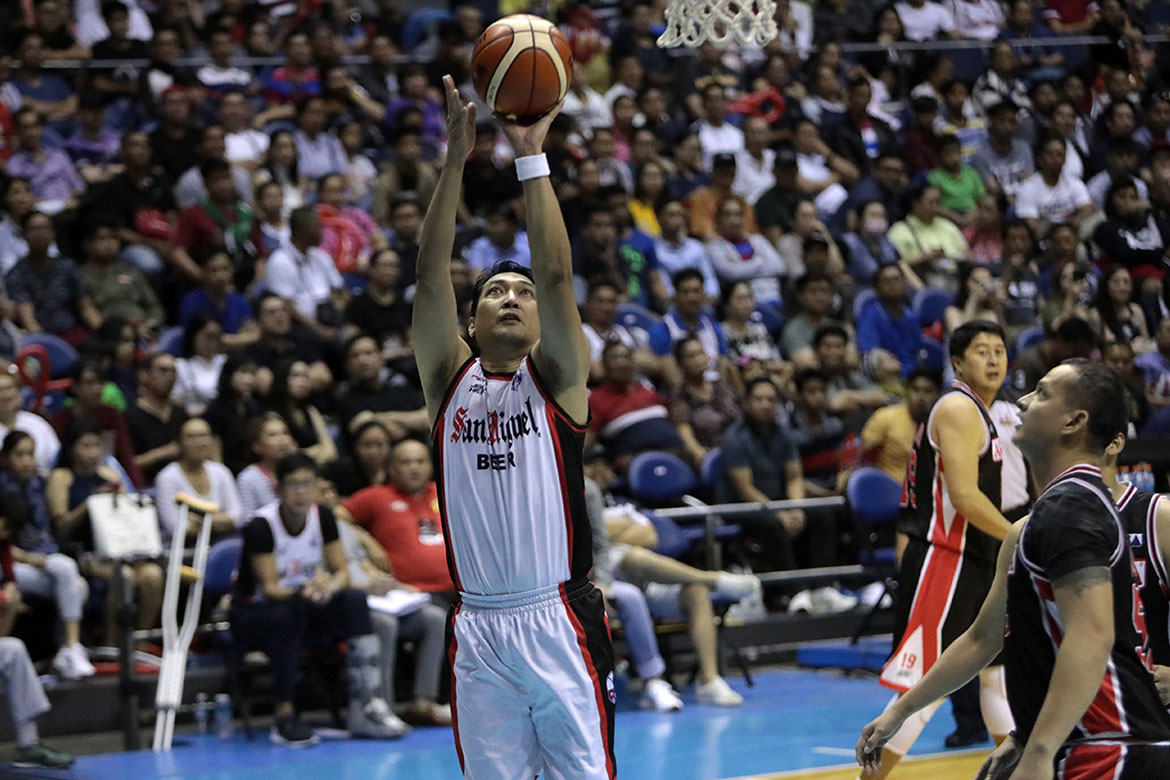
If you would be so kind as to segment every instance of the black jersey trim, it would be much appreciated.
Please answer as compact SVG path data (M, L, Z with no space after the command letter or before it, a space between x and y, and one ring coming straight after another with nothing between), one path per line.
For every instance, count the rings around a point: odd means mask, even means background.
M457 371L453 379L445 391L441 401L435 421L431 428L432 440L437 441L437 430L444 416L456 389L471 366L476 360L475 356L471 356L463 363Z

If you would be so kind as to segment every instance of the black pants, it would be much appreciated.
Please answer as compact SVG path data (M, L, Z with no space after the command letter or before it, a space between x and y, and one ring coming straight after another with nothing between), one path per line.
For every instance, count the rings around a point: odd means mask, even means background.
M754 571L781 571L803 568L831 566L838 563L838 547L840 540L840 527L837 515L832 508L804 509L806 521L804 529L795 537L790 535L773 512L765 511L739 517L735 521L743 527L745 535L756 542L760 549L759 554L752 556L752 567Z
M260 650L268 656L273 676L273 695L277 702L293 701L299 658L303 648L324 646L331 643L374 633L365 594L353 589L344 589L337 592L328 603L316 603L298 596L283 600L233 605L230 617L233 632L245 651Z

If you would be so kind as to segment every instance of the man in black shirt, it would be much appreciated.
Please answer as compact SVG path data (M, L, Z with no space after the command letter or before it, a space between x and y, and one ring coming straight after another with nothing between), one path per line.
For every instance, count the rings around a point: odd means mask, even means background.
M350 329L371 336L383 350L398 353L406 351L411 320L411 306L399 294L397 287L401 272L401 259L393 249L383 249L376 253L370 262L368 287L364 291L352 299L346 307L345 318Z
M302 646L319 646L345 639L350 697L348 725L352 737L393 738L402 736L410 730L377 695L381 682L378 641L374 633L364 592L349 587L348 565L333 511L314 502L318 493L318 468L309 456L296 452L281 459L277 465L278 501L259 509L244 529L238 579L231 614L232 628L245 648L262 650L268 655L273 672L276 719L269 737L275 743L298 747L316 743L316 734L296 719L293 698L298 663Z
M368 420L379 420L390 432L393 440L397 441L409 435L426 435L430 427L421 390L417 378L411 378L413 361L407 357L386 365L381 352L373 339L365 334L352 338L346 349L346 370L348 381L339 388L337 395L337 413L344 435L349 436Z
M1001 547L993 587L972 627L954 642L920 682L862 731L855 755L868 774L880 769L881 747L908 717L967 682L1003 649L1009 701L1017 730L988 758L980 777L1052 778L1059 765L1062 777L1140 780L1170 777L1170 716L1160 701L1142 651L1141 605L1134 598L1133 564L1127 539L1100 470L1107 446L1126 429L1128 417L1122 382L1103 365L1076 358L1049 371L1033 391L1020 400L1021 422L1012 438L1028 460L1036 485L1047 485L1029 517L1015 524Z
M148 482L152 482L156 474L165 466L179 456L179 433L188 416L182 408L171 403L170 397L176 381L176 366L174 356L164 352L155 352L148 357L139 372L139 391L136 403L127 409L125 416L135 454L135 460Z
M191 100L185 88L175 85L168 88L162 92L158 127L150 136L154 165L162 170L171 180L175 180L198 163L198 150L200 143L200 130L192 124L193 114Z
M275 293L267 292L260 296L256 303L257 324L260 334L258 340L244 349L244 357L258 365L257 384L261 394L266 395L271 384L273 373L280 363L294 359L301 360L309 365L313 392L319 392L329 388L333 382L332 373L324 361L320 341L314 332L307 328L293 326L290 303Z

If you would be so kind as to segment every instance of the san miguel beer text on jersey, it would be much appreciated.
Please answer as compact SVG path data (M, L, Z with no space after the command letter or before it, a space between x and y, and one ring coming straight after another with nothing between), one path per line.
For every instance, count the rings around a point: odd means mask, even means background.
M494 445L502 442L510 445L514 441L533 433L539 438L542 434L536 416L532 410L531 399L527 399L523 411L506 417L497 412L488 412L485 417L477 419L469 418L467 407L459 407L452 421L451 442Z

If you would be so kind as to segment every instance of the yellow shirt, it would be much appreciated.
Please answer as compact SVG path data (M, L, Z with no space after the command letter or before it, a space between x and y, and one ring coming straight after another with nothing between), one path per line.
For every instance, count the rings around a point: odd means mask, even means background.
M652 205L637 199L630 199L628 207L634 223L634 227L653 238L661 237L661 231L654 208Z
M904 481L906 470L913 444L917 424L912 420L907 407L903 404L881 408L874 412L866 423L862 431L862 451L868 453L876 451L873 465L889 474L900 483Z

